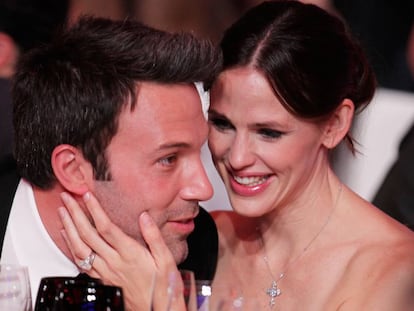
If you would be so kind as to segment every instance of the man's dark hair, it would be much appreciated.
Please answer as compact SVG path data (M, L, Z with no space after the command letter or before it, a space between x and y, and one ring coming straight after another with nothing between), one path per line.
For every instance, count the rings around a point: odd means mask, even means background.
M134 109L140 81L145 81L169 84L192 83L196 81L205 82L213 80L220 66L220 55L212 44L208 41L198 39L190 34L182 33L172 34L150 28L135 21L115 21L102 18L82 17L77 24L57 37L50 45L31 51L22 58L15 76L13 91L14 99L15 154L19 171L22 177L39 187L46 189L54 184L55 178L51 165L51 153L58 144L69 144L79 148L94 168L95 178L101 180L110 179L105 151L112 138L117 132L119 114L124 109Z

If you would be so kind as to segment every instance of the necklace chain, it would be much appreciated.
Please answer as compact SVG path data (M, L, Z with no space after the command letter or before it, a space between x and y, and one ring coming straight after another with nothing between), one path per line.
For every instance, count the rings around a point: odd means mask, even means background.
M263 259L267 268L268 272L272 278L272 282L270 288L266 289L266 293L270 298L269 302L269 306L272 310L276 303L276 298L282 294L281 290L278 286L278 284L284 277L289 268L297 261L303 256L303 255L310 247L323 231L330 221L335 209L337 207L342 190L342 182L339 187L335 202L332 209L327 218L319 230L314 236L306 245L300 254L293 260L288 262L281 273L280 273L278 278L275 277L271 270L266 250L265 245L262 234L260 233L260 229L258 228L260 234L260 238L263 249L264 254Z

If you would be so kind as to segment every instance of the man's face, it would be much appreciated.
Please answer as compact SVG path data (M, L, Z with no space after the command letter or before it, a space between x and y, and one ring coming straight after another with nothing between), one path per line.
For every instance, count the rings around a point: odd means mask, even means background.
M139 86L136 106L132 112L129 106L120 113L118 131L109 144L107 151L111 181L95 181L94 191L110 218L128 234L142 242L138 221L139 214L147 210L161 230L163 236L177 263L183 261L187 255L188 249L186 239L194 228L193 218L198 214L198 201L208 200L212 195L213 190L204 170L200 155L200 150L207 137L208 128L202 112L199 95L193 85L168 85L145 82Z

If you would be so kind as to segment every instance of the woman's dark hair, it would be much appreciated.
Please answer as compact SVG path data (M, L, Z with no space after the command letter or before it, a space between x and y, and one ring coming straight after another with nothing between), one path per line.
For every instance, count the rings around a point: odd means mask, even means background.
M226 31L221 42L221 47L223 54L223 70L243 66L251 66L263 73L272 86L276 96L286 109L298 117L305 119L324 120L335 110L344 99L349 99L353 101L357 112L361 111L369 102L372 98L376 88L376 80L372 69L358 42L354 39L347 28L341 20L329 14L317 6L296 1L285 1L265 2L251 9ZM348 133L346 137L347 142L354 153L353 139Z

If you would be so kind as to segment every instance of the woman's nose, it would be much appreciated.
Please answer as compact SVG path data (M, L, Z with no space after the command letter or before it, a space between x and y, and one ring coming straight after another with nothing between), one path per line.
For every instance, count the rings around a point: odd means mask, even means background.
M249 166L254 163L254 153L252 152L252 148L247 137L236 135L235 138L229 148L228 153L228 162L231 167L235 170L239 170Z

